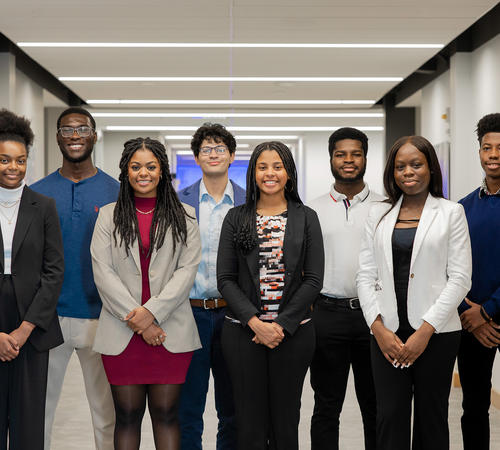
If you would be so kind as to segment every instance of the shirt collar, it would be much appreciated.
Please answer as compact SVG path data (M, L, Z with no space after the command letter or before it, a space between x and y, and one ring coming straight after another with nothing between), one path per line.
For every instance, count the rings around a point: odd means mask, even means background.
M234 204L234 192L233 188L232 183L228 180L223 196L220 202L221 203L225 202L226 203ZM199 202L208 201L213 198L208 192L204 183L203 178L200 183L199 196Z
M369 187L367 183L365 183L363 190L356 194L350 202L351 205L365 201L368 196L370 192ZM337 192L334 187L334 182L331 187L330 194L334 201L337 202L347 199L346 195L341 193Z
M479 190L479 198L483 198L485 195L488 196L492 195L496 196L500 196L500 189L498 190L494 193L490 193L487 186L486 179L485 177Z

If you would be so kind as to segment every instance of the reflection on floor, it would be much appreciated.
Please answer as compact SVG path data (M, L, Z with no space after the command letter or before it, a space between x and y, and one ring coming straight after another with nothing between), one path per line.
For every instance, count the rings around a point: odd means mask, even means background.
M94 442L90 415L84 392L83 381L77 357L75 356L70 360L61 398L56 414L52 442L52 450L89 450L94 449ZM355 397L353 386L350 379L349 389L347 394L341 419L340 449L364 449L362 436L361 419ZM460 428L461 400L461 390L453 387L450 399L450 412L449 416L451 449L456 450L462 449ZM313 395L307 378L305 383L302 404L300 430L300 449L310 449L309 431L310 418L313 406ZM215 450L216 416L212 401L207 401L207 410L205 414L205 429L203 446L205 450ZM491 449L500 449L500 411L492 407L490 412L491 428ZM151 428L151 423L146 412L143 428L141 448L155 450Z

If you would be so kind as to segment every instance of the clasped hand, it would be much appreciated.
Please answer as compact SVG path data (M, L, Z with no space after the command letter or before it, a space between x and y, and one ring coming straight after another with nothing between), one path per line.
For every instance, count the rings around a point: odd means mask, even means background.
M255 336L252 339L253 342L257 344L262 344L272 349L276 348L280 344L284 338L284 334L283 329L278 323L274 322L265 322L254 316L248 323L249 327L255 332Z
M124 319L128 325L134 332L138 334L142 334L154 321L154 316L149 310L142 306L140 306L130 311Z
M413 364L417 358L421 355L427 346L431 337L434 332L434 328L426 322L408 338L405 343L393 332L384 326L381 319L377 319L372 326L372 331L379 347L387 361L395 367L406 368Z

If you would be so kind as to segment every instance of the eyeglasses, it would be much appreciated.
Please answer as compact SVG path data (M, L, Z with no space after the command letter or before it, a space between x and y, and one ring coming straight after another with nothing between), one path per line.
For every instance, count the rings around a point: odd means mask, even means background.
M200 149L200 153L206 156L210 155L213 149L218 154L223 154L227 151L227 147L225 146L221 146L211 147L205 146L207 147L201 147Z
M67 126L68 127L62 127L58 129L58 133L63 137L65 138L69 138L73 136L75 132L76 131L79 137L89 137L94 132L93 128L87 126L83 126L77 127L76 128Z

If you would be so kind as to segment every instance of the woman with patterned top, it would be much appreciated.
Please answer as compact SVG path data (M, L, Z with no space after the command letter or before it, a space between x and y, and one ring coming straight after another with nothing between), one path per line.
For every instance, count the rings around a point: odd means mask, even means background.
M310 317L311 304L321 289L323 281L324 255L321 230L316 213L302 204L297 189L297 179L295 166L289 147L279 142L265 142L256 147L250 159L247 174L246 203L229 211L222 226L217 263L218 288L228 304L228 313L222 335L222 344L232 381L236 408L239 450L261 450L269 448L280 450L298 450L298 427L300 415L300 402L304 378L313 356L315 341L314 329Z
M179 396L194 350L200 347L200 341L188 297L201 255L201 245L194 209L180 202L173 188L165 147L157 140L138 138L127 141L120 161L120 188L118 201L101 208L96 224L91 244L94 278L103 303L93 349L102 354L104 368L110 384L116 413L116 424L114 434L114 449L140 449L141 424L147 402L152 421L156 449L179 450L180 436L177 414Z

